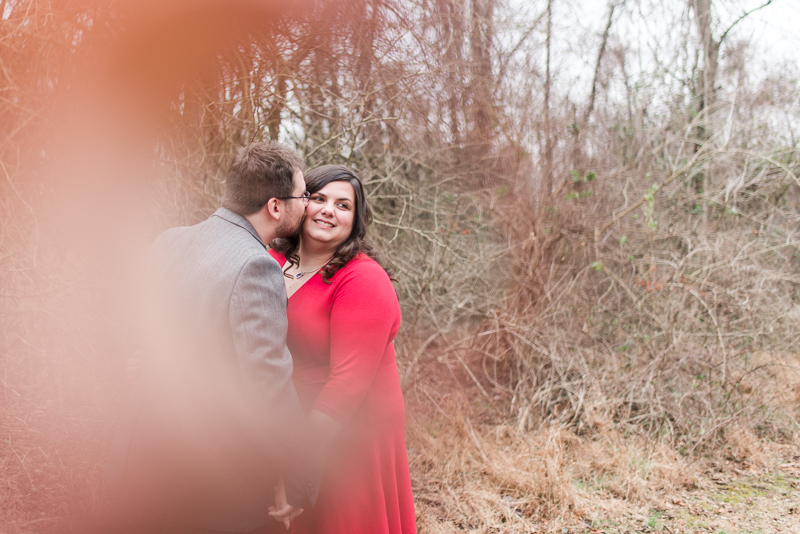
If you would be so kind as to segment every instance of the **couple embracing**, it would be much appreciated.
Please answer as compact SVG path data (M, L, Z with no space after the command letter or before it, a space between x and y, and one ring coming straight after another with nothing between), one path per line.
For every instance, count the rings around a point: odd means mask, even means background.
M304 174L304 165L297 153L278 143L254 143L239 151L228 172L222 206L209 219L194 226L169 229L159 236L151 248L142 298L144 305L144 358L112 447L109 473L120 503L115 528L121 532L261 532L406 534L416 531L404 432L405 411L392 341L400 324L400 308L390 279L365 237L372 216L360 179L344 166L326 165Z

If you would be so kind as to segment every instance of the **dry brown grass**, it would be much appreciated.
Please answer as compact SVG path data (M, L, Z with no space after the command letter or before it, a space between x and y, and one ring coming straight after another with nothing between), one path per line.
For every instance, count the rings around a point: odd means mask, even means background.
M720 481L742 476L783 477L769 472L796 454L797 440L781 443L763 441L748 426L726 426L715 448L706 450L703 456L685 456L664 440L654 440L652 435L626 433L593 410L595 425L580 430L556 421L539 422L522 429L498 412L496 391L485 385L482 391L458 362L442 356L423 378L410 385L405 393L408 410L407 439L420 533L491 532L583 532L609 524L621 532L639 529L661 514L682 518L689 523L671 523L676 532L692 532L692 523L711 505L682 512L688 499L714 502ZM736 519L742 524L763 520L743 514Z
M544 424L521 432L516 425L492 422L491 410L469 397L469 386L453 388L418 385L408 393L410 412L407 436L420 532L556 532L602 519L624 520L629 517L643 517L655 501L682 489L694 487L696 471L670 447L638 437L625 437L614 429L581 436L557 423ZM418 401L410 400L421 391L423 397Z

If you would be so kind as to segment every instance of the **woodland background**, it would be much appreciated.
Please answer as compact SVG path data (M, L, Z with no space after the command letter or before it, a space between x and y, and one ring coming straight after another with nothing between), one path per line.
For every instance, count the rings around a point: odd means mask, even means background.
M409 413L408 442L420 532L555 531L608 514L637 513L657 493L692 486L694 461L757 461L762 443L797 444L800 430L800 179L800 72L796 63L760 63L740 29L753 5L720 0L612 0L597 33L565 26L564 13L581 5L563 0L313 0L303 9L271 21L175 92L149 162L149 236L169 226L199 222L217 207L226 169L238 145L274 138L298 148L310 168L327 162L349 165L365 180L375 215L371 238L395 274L404 320L396 345ZM102 464L127 386L124 365L131 352L109 321L97 286L82 268L84 257L47 237L47 207L57 201L57 160L47 148L62 89L83 49L113 39L120 15L112 3L0 0L0 522L7 533L43 530L103 501ZM656 47L632 37L631 28L657 39ZM572 75L575 61L582 61L580 82Z

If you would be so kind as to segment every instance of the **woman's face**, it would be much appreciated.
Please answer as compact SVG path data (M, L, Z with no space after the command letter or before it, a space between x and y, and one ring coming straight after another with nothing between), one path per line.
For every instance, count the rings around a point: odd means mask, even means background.
M317 192L311 194L309 203L306 209L306 216L301 233L302 239L326 245L333 250L348 239L352 230L355 213L355 195L353 187L349 182L341 181L335 181L329 183Z

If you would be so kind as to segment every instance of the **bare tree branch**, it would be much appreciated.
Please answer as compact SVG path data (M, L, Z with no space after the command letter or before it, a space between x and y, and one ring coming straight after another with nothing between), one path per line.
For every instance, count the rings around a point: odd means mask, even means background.
M771 4L773 0L767 0L765 3L751 10L746 12L730 25L721 36L718 41L719 43L723 42L731 30L740 22L748 16L754 12L759 10Z

